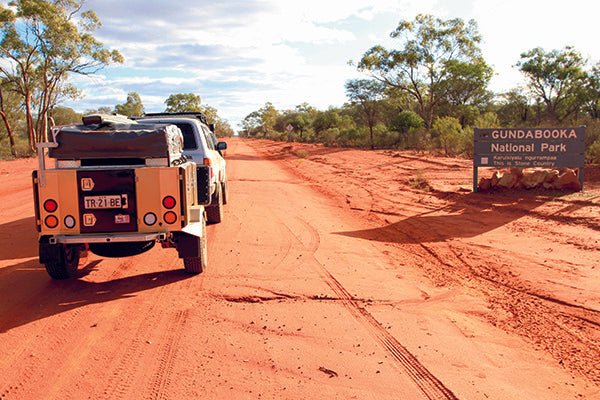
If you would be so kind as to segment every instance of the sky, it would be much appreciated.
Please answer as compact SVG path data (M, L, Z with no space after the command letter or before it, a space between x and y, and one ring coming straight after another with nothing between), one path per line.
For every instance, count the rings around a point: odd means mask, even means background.
M234 130L239 130L241 119L270 101L278 110L291 109L305 101L320 109L342 105L346 100L344 84L348 79L363 77L348 61L358 61L369 48L379 44L389 48L401 48L401 43L389 36L401 20L413 20L418 13L427 13L445 19L457 17L476 20L483 40L480 45L485 59L496 71L489 88L499 93L525 83L515 65L521 53L536 47L552 50L572 45L594 64L600 61L600 48L595 30L600 9L600 2L593 0L372 0L368 1L352 0L337 1L319 0L226 0L216 1L194 0L87 0L84 9L93 9L103 23L95 36L109 48L118 50L126 57L123 64L110 66L91 77L73 76L71 80L82 92L84 97L64 104L80 111L124 103L128 92L138 92L147 112L164 111L166 97L175 93L194 93L200 95L204 104L217 108L221 117L229 121Z

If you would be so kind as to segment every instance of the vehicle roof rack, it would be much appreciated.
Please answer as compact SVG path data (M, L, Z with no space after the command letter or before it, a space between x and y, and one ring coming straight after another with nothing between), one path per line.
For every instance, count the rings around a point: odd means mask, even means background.
M208 122L206 117L204 113L200 112L159 112L157 113L145 113L144 112L143 117L157 117L180 116L190 116L196 118L202 122L203 123L208 125Z

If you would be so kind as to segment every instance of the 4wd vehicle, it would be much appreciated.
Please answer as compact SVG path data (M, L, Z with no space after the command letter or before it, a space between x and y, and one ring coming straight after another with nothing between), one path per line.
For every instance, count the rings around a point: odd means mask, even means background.
M184 138L183 153L196 163L210 166L211 180L210 198L206 209L208 223L218 223L222 221L223 215L223 205L227 203L229 194L225 160L222 156L222 152L228 148L226 142L219 142L215 134L213 124L208 124L204 114L200 113L148 113L141 117L134 118L139 122L144 123L174 124L182 131Z
M207 265L206 228L204 199L209 199L212 182L210 166L189 161L183 154L183 134L175 125L139 123L120 116L92 115L83 118L83 124L53 128L51 142L38 144L39 169L33 172L33 183L37 229L39 233L39 259L53 279L67 279L76 273L81 252L89 250L101 256L110 257L130 256L147 251L158 242L165 248L175 248L183 260L185 271L194 274L201 273ZM55 168L46 168L46 147L49 157L55 160Z

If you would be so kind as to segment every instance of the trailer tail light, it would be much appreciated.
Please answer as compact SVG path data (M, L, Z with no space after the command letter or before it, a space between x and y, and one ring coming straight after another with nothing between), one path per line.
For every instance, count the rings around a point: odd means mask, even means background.
M45 201L43 206L45 211L51 213L52 213L58 210L58 205L56 201L52 199L49 199Z
M177 203L174 197L172 196L167 196L163 199L162 203L165 208L169 209L173 209L176 205Z
M154 225L157 221L157 218L155 214L151 212L144 214L144 223L149 226L150 226Z
M45 224L48 228L53 229L57 227L59 223L59 221L57 217L53 215L50 215L45 218Z
M76 221L74 217L70 215L67 215L64 219L64 225L69 229L71 229L75 227Z
M172 224L176 222L177 218L177 216L173 211L169 211L165 213L163 217L164 221L168 224Z

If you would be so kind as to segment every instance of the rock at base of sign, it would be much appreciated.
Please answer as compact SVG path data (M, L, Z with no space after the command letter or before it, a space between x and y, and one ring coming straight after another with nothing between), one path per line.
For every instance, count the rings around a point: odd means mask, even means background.
M478 186L479 190L486 191L490 190L492 186L492 179L486 178L481 178L478 184Z
M496 189L516 189L523 188L527 189L544 188L550 190L568 190L577 191L581 190L581 184L576 172L572 169L551 170L539 168L522 169L512 168L509 170L495 171L490 178L481 178L478 185L479 190L486 191Z
M548 175L548 171L539 169L533 170L527 170L523 171L523 175L520 181L524 188L530 189L542 186L546 179Z
M519 181L522 171L514 169L510 169L509 171L505 171L501 172L499 180L496 186L503 188L512 188L516 186Z
M554 187L557 189L566 190L574 190L576 191L581 190L581 184L575 172L571 169L567 169L560 174L554 183Z

